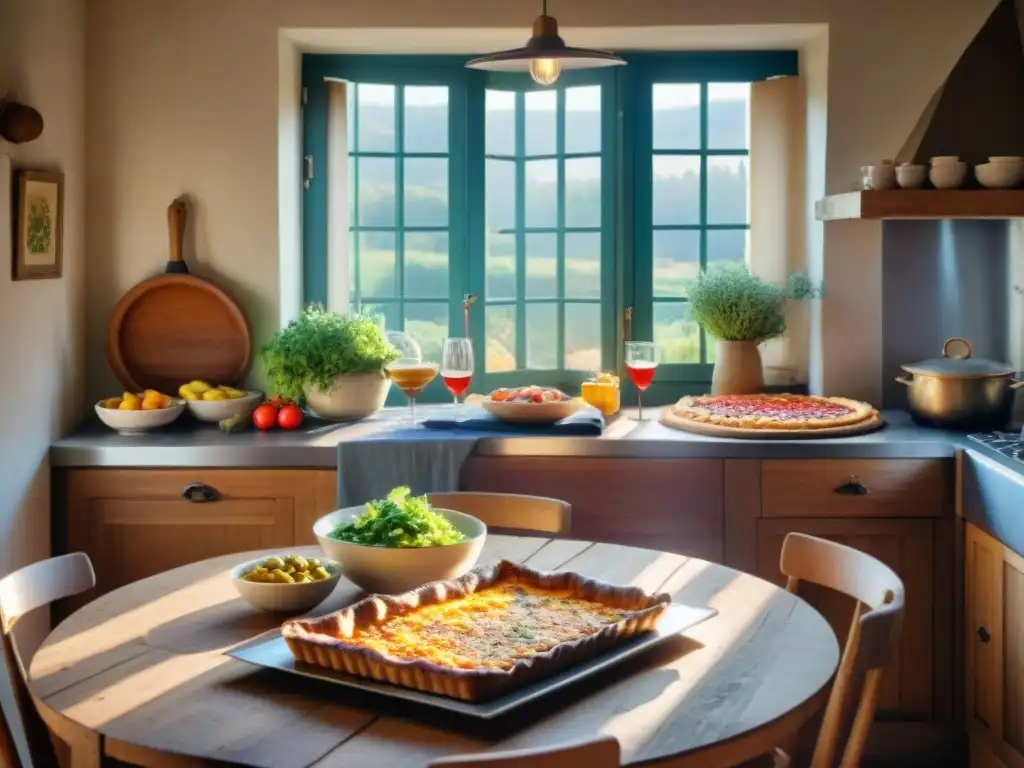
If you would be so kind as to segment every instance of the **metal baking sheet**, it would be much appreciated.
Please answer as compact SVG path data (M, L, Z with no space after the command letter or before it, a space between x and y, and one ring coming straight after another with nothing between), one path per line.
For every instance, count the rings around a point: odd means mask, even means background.
M475 703L433 694L380 682L297 661L291 653L282 637L278 636L229 651L228 655L248 663L380 695L418 703L427 706L487 720L506 714L528 703L631 658L659 644L716 615L717 610L672 603L667 608L657 628L606 653L576 665L550 678L535 683L493 700Z

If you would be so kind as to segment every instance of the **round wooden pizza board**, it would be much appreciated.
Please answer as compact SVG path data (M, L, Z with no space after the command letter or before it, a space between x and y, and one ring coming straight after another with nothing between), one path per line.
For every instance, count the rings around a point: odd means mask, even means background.
M741 429L703 422L699 422L682 418L675 414L672 406L666 406L662 411L660 422L665 426L683 431L709 436L740 439L770 439L791 440L845 437L873 432L885 426L885 420L879 415L859 423L828 428L797 430L763 429Z

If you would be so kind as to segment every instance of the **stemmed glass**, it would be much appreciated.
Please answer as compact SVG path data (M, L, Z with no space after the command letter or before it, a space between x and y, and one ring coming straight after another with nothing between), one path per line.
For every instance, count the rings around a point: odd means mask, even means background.
M660 360L660 350L653 342L645 342L630 341L625 343L625 364L629 375L638 392L638 400L639 420L643 420L642 401L642 394L649 386L653 380L654 374Z
M453 396L455 405L459 405L459 397L464 395L469 388L474 368L474 361L472 343L469 338L461 337L448 337L444 342L440 372L443 380L448 390Z
M399 332L390 332L386 335L390 343L398 350L400 358L385 366L385 372L406 395L409 401L410 422L415 425L415 399L438 373L438 364L422 361L422 352L418 344L409 335Z

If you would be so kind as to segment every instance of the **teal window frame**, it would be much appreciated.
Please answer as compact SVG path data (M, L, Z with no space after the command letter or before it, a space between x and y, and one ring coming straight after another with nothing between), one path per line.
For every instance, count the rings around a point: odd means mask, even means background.
M567 72L549 89L537 85L524 74L479 72L465 69L466 56L401 56L306 54L302 60L304 154L314 157L315 175L303 192L303 302L327 304L327 82L334 80L395 85L397 95L408 85L443 85L449 88L449 223L449 333L463 335L462 296L472 292L479 298L470 316L470 334L476 350L475 392L510 384L535 383L573 389L588 373L558 369L485 373L486 306L507 303L517 305L516 365L526 361L525 308L532 303L550 303L552 299L526 298L523 210L523 112L518 110L517 151L516 296L513 302L486 299L485 145L485 91L514 90L520 108L527 92L593 84L601 84L601 281L600 286L601 368L623 371L623 308L633 307L632 338L651 339L653 334L652 181L653 131L652 88L655 83L701 83L701 148L694 150L666 150L664 154L694 154L702 157L700 224L677 227L701 231L700 264L707 263L707 231L720 228L739 229L745 227L706 225L707 157L718 155L747 155L747 151L707 149L707 83L750 82L798 73L796 51L719 52L623 53L627 67ZM663 365L644 400L653 404L707 390L712 364ZM564 297L564 159L564 95L558 96L558 144L553 158L559 163L557 294L558 360L564 359L564 335L561 331L566 306L578 300ZM397 305L404 324L403 305L437 299L403 297L401 152L396 167L396 276L399 295L386 301ZM438 378L420 395L423 402L443 402L451 399ZM401 149L403 111L396 105L396 152ZM701 332L702 361L706 359L706 343ZM393 392L389 404L405 402ZM360 298L358 278L353 284L354 296Z

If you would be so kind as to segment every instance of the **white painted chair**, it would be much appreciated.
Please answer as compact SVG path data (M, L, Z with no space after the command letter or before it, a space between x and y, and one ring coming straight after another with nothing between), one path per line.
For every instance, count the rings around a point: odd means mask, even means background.
M568 534L571 526L571 506L567 502L551 498L516 494L471 492L427 493L428 500L432 506L443 509L451 509L473 515L481 520L491 529L511 531L524 531L541 533Z
M611 736L602 736L591 740L578 742L553 749L532 749L476 754L443 758L430 763L429 768L571 768L577 766L588 768L620 768L620 749L617 740Z

